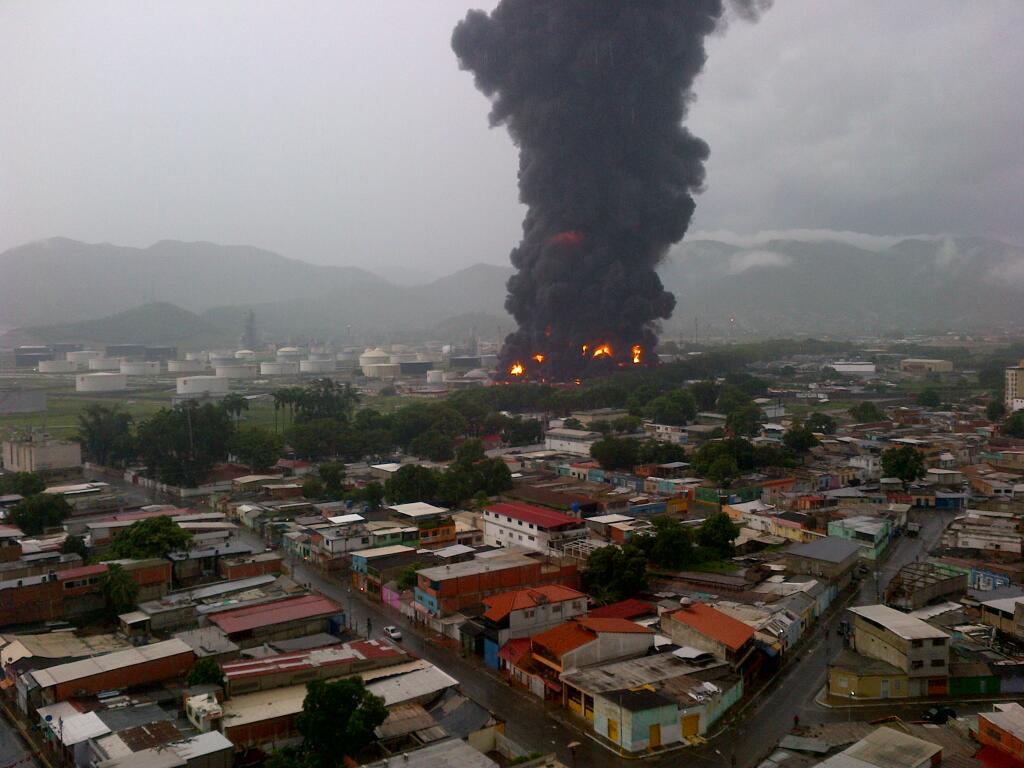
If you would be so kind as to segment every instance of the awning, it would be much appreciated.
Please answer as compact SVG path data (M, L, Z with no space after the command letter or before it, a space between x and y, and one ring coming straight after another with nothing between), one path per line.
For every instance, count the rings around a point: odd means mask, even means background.
M560 693L562 689L562 685L555 681L550 680L546 678L542 678L545 686L546 687L556 693Z

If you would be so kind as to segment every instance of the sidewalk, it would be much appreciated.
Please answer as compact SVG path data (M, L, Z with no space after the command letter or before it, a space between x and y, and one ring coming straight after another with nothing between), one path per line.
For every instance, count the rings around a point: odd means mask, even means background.
M932 697L860 699L854 700L844 697L838 697L827 694L827 685L818 692L814 702L825 708L837 710L878 708L887 705L899 707L917 705L926 709L935 706L947 706L959 704L969 704L1020 700L1020 694L1013 693L985 695L975 695L970 698L946 696L938 697Z

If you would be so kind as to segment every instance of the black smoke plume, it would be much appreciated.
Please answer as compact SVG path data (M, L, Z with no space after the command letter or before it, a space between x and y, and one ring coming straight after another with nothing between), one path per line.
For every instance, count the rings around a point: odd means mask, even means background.
M452 44L462 69L473 71L477 87L492 100L491 126L505 125L520 150L519 179L521 201L528 206L521 243L510 254L517 273L509 280L506 306L519 326L506 340L501 359L506 370L518 363L529 377L563 380L598 370L652 362L658 321L670 317L676 298L664 288L654 268L685 234L695 207L693 196L702 187L709 147L682 125L692 98L692 84L706 61L704 39L720 25L725 10L721 0L502 0L491 14L471 10L453 31ZM766 3L762 0L740 4L737 15L749 19Z

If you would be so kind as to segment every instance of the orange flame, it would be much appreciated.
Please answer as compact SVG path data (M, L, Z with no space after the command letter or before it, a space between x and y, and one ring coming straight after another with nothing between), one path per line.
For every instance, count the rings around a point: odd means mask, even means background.
M612 356L612 350L609 344L602 344L595 349L592 356L593 358L597 358L605 356Z
M585 356L589 348L587 344L582 344L581 349L581 354Z
M524 367L521 363L517 362L509 368L509 373L514 376L519 376L523 375L525 371Z
M545 357L542 353L538 353L534 355L532 359L539 363L543 363Z
M642 349L640 345L634 345L632 348L632 362L635 364L639 364L641 361Z

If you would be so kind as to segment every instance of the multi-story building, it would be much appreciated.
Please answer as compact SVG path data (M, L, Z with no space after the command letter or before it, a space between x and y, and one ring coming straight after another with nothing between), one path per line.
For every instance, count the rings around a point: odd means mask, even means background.
M1007 412L1013 412L1024 408L1024 360L1020 360L1020 365L1006 368L1005 373L1005 404Z
M861 556L865 559L873 561L879 559L891 540L891 524L889 520L863 515L858 515L831 521L828 525L828 535L853 541L859 544L861 548Z
M1017 763L1024 761L1024 707L1015 702L994 703L993 712L979 712L978 719L977 739L984 745L993 747L1015 759Z
M852 648L860 656L882 661L907 675L908 689L903 695L914 697L944 695L948 689L948 676L950 635L922 620L883 605L853 607L848 610L854 615ZM842 691L831 691L835 695L842 695ZM883 698L896 692L885 692Z
M24 472L53 473L80 467L82 462L80 443L45 439L11 440L3 441L3 467L10 472Z
M582 520L548 509L519 502L502 502L486 507L483 514L484 538L486 544L494 546L516 546L543 552L553 549L562 549L566 543L589 536L586 526Z
M674 643L681 646L692 648L714 655L718 659L728 662L734 670L748 672L754 668L756 660L755 633L750 626L706 604L697 602L684 605L679 610L669 614L667 621L663 619L662 625Z

